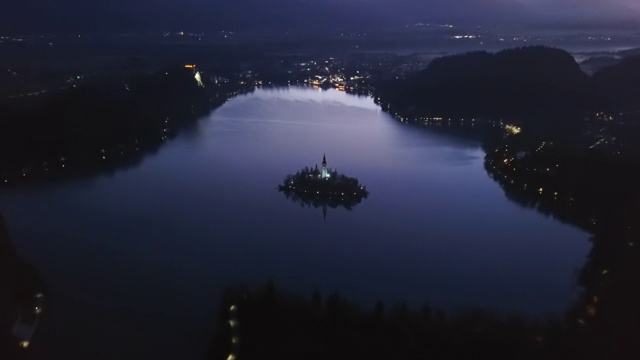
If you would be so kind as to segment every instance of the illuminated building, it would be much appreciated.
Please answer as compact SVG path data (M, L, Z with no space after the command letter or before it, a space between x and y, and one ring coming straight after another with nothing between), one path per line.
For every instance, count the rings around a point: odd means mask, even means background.
M330 175L327 166L326 155L327 154L323 155L322 170L321 177L322 179L326 179L330 178Z
M204 87L204 85L202 81L201 73L198 71L196 71L194 76L198 84L198 86L203 87Z

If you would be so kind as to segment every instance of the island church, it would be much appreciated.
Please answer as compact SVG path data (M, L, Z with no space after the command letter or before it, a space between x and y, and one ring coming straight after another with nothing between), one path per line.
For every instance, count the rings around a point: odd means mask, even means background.
M318 168L317 163L314 170L312 171L313 175L320 179L329 180L331 177L331 172L329 168L327 167L326 154L324 154L323 157L322 165L322 169L320 171Z

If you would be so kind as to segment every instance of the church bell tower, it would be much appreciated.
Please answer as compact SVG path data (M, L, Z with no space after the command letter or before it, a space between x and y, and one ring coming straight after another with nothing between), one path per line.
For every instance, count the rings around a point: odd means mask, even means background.
M327 166L326 155L327 154L323 155L322 168L321 178L324 179L328 179L330 176L328 172Z

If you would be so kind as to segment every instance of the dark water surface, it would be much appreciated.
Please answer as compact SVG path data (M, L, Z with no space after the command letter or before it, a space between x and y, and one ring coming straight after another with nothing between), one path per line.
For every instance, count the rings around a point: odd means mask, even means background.
M271 278L281 287L306 295L319 288L324 294L335 290L362 303L405 300L414 306L428 301L438 308L453 309L476 305L534 315L563 311L578 296L577 271L583 266L590 246L587 234L511 202L483 170L483 153L476 141L401 124L379 110L371 99L338 92L291 88L279 90L261 90L232 100L142 162L140 166L111 175L53 186L24 188L0 193L0 204L19 254L39 269L48 291L45 313L33 343L37 352L50 359L203 358L216 325L220 295L225 287L234 283L261 284ZM286 174L320 162L324 152L331 168L361 179L372 195L353 210L329 210L325 221L320 210L300 207L275 190Z

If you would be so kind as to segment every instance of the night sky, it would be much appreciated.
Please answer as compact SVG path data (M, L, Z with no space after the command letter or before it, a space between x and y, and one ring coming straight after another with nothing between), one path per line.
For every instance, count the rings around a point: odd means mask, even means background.
M206 30L232 29L238 31L290 30L303 32L316 30L323 31L334 29L391 27L414 22L428 22L453 23L458 25L554 23L602 23L628 22L640 19L640 3L636 0L268 0L70 0L20 0L4 5L0 17L0 31L11 32L49 32L66 31L89 32L100 31L121 32L143 30Z

